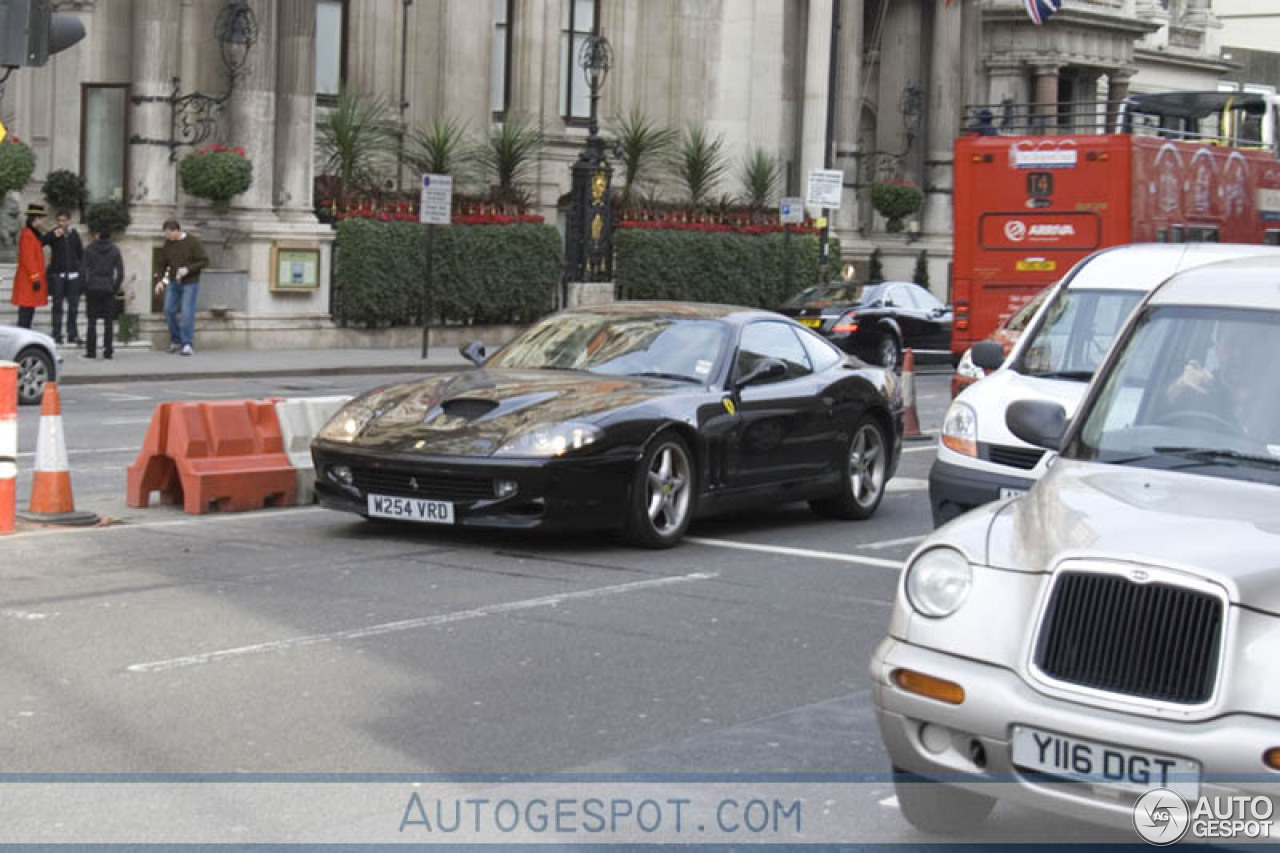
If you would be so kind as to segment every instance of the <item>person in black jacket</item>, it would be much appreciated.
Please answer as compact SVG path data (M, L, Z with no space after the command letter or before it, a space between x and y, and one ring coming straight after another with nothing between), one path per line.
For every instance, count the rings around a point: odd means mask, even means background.
M81 293L84 249L79 234L70 224L70 217L66 210L59 210L56 215L56 225L44 237L45 244L53 249L47 271L50 288L52 323L52 334L56 343L63 343L63 303L66 302L66 341L71 344L81 343L78 331L78 312Z
M103 347L103 357L110 360L113 356L113 325L115 300L124 280L124 267L120 250L111 242L109 233L102 233L84 250L84 259L86 298L88 316L85 358L96 358L97 332L97 322L100 318L104 323Z

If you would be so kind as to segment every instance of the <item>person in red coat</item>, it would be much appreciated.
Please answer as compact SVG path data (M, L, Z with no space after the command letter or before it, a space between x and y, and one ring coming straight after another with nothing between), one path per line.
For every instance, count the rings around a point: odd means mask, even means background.
M11 302L18 307L18 326L28 329L32 328L35 309L48 304L48 283L43 252L43 236L39 227L45 215L44 205L30 204L26 213L26 226L22 230L19 240L18 263L12 289Z

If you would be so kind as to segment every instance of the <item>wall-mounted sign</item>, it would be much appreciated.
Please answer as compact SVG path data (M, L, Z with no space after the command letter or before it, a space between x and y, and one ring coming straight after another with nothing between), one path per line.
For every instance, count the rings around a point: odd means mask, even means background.
M321 254L319 248L273 246L272 254L272 277L270 286L273 291L303 291L319 289L320 261Z

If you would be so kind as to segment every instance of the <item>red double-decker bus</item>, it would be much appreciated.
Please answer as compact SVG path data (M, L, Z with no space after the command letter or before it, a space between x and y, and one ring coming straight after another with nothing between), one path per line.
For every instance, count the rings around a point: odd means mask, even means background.
M1277 157L1277 98L1271 95L1231 92L1177 92L1134 96L1119 104L1059 105L1047 116L1039 106L1010 104L966 108L966 132L955 143L954 248L952 298L954 309L952 352L959 356L1094 249L1122 243L1207 241L1280 244L1280 161Z

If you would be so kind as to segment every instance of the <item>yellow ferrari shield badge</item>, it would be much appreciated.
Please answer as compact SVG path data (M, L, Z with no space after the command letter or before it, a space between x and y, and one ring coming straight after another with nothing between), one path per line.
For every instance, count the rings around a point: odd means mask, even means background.
M729 397L725 397L722 401L724 407L728 414L732 415L735 414L736 410L733 400Z

